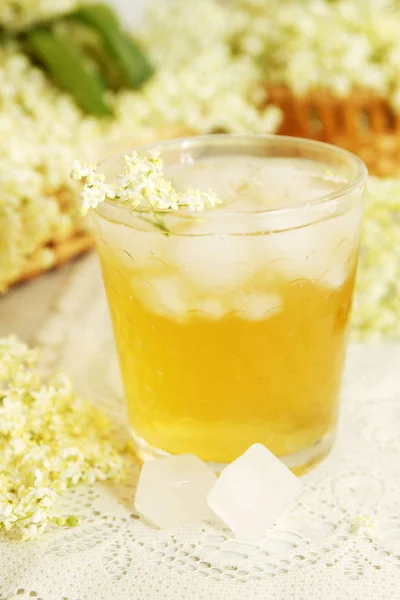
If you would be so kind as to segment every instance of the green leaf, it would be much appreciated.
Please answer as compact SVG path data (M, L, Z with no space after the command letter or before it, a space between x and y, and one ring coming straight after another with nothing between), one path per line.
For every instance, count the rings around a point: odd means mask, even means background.
M112 115L112 111L104 100L104 86L96 73L88 64L83 55L71 40L65 40L51 31L43 28L39 28L29 31L25 38L28 49L33 56L44 65L56 83L72 94L79 105L86 111L95 116L103 116Z
M96 4L83 7L72 15L72 17L94 28L100 34L104 48L113 59L118 66L121 73L126 83L133 88L138 88L149 78L153 71L152 67L145 55L139 47L122 28L113 10L108 6L101 4Z
M73 39L78 48L86 57L91 59L94 63L98 72L102 75L106 88L112 90L117 91L126 84L115 61L104 48L101 37L97 31L86 24L75 19L66 17L61 21L64 29L61 33L69 39Z

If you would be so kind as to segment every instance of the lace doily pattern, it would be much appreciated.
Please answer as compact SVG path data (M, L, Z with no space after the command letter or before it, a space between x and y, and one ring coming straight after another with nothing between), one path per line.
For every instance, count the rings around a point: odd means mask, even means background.
M63 500L64 511L80 516L82 522L75 529L49 529L40 540L23 543L9 536L0 536L0 600L126 600L248 600L252 599L337 600L390 600L400 597L400 377L400 343L375 346L353 345L350 349L344 387L341 419L337 444L328 459L304 478L305 490L300 499L279 521L264 540L256 545L236 542L228 531L208 524L160 532L143 523L134 511L133 502L139 466L133 462L126 483L115 486L102 484L74 489ZM110 413L119 436L127 436L127 421L106 304L96 258L90 257L77 265L77 270L61 300L57 310L40 335L47 366L59 366L73 377L78 391ZM368 515L375 528L368 527Z

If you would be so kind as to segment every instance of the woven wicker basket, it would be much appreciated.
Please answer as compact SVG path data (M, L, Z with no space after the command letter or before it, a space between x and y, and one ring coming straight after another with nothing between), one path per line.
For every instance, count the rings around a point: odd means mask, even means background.
M316 139L348 149L362 158L367 165L370 173L381 177L400 175L400 116L395 114L387 102L367 91L358 91L346 98L337 98L324 91L315 91L304 97L295 96L286 86L268 86L268 102L280 107L284 113L284 119L279 134Z
M32 279L53 268L58 267L75 258L91 250L94 246L94 242L92 238L87 232L77 231L67 239L60 242L49 242L46 246L39 248L35 254L29 257L23 270L15 280L9 282L8 288L18 284ZM47 250L48 259L45 267L40 259L43 249Z

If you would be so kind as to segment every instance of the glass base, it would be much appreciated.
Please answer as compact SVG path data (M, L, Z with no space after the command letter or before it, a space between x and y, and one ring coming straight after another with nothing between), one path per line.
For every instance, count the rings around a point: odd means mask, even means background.
M282 462L297 475L302 475L309 471L322 461L329 453L333 445L335 436L333 432L328 432L316 442L307 448L291 454L279 457ZM151 447L143 438L136 435L132 429L130 431L135 448L136 453L140 460L144 462L148 460L170 456L170 454L158 448ZM226 467L228 463L208 462L209 466L218 474Z

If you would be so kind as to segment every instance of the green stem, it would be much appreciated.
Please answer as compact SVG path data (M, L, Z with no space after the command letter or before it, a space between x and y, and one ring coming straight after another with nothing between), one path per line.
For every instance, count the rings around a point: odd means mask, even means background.
M137 215L139 219L148 223L162 231L164 235L168 236L170 235L170 231L166 225L164 221L157 217L156 213L153 213L154 217L154 220L152 220L143 216L139 214Z

